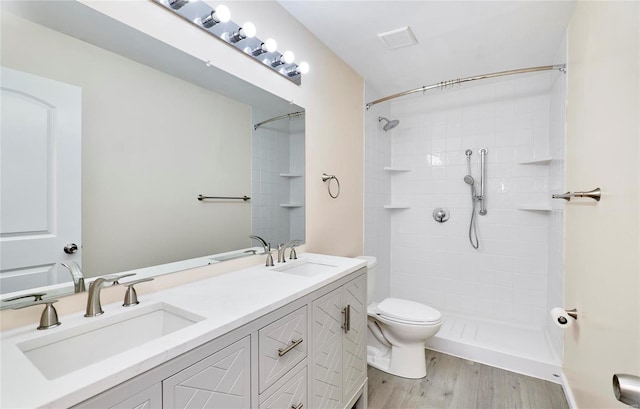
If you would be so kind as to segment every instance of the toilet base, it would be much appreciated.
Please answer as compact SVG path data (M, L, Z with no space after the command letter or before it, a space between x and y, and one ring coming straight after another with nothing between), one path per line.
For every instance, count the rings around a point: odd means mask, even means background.
M369 345L367 348L367 364L382 371L396 376L413 379L425 378L426 374L425 349L423 344L417 344L413 346L404 346L401 348L387 348L381 349Z

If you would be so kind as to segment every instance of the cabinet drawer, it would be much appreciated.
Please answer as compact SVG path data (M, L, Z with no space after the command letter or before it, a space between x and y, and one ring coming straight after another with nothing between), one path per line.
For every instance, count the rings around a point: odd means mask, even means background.
M307 308L305 306L270 324L259 331L259 393L261 393L292 368L306 357L308 341L307 318Z
M259 405L259 409L304 409L308 408L307 401L307 366L305 365L286 382L283 386L279 388Z
M250 338L246 337L207 357L178 373L162 381L163 395L163 407L175 409L186 408L231 409L248 409L250 405Z

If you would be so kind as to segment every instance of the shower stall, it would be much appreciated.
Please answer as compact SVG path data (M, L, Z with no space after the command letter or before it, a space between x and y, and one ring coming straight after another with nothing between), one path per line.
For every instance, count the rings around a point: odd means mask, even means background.
M418 301L443 312L444 324L439 333L427 343L430 348L557 382L562 353L562 334L549 317L549 309L563 304L562 281L563 203L550 202L551 191L564 191L564 112L566 75L558 70L502 78L488 82L446 89L431 95L408 96L370 107L365 128L365 254L378 256L378 287L373 302L389 296ZM451 217L444 223L436 223L432 216L433 209L447 208ZM394 128L385 130L378 117L399 119ZM556 61L565 61L566 46L561 44ZM486 159L482 190L480 184L481 157ZM475 245L469 246L470 236Z

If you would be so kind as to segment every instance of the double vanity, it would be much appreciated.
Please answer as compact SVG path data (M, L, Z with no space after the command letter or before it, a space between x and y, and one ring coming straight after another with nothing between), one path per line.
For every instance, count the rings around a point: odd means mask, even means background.
M362 260L308 253L274 267L252 267L150 294L139 289L140 304L125 309L120 302L103 306L104 314L86 319L83 312L60 316L62 325L45 331L36 331L37 324L4 332L1 337L2 378L0 407L157 408L205 407L210 408L359 408L366 408L366 263Z

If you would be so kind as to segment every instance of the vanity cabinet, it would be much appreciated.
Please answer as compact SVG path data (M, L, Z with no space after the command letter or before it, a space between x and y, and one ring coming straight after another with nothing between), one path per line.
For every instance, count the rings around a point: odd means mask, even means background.
M366 400L366 270L362 268L246 324L79 404L74 408L158 409L162 408L265 409L351 409L361 395L357 408L364 409Z
M362 275L312 302L312 323L313 355L311 372L312 408L341 408L352 400L366 378L366 277Z

